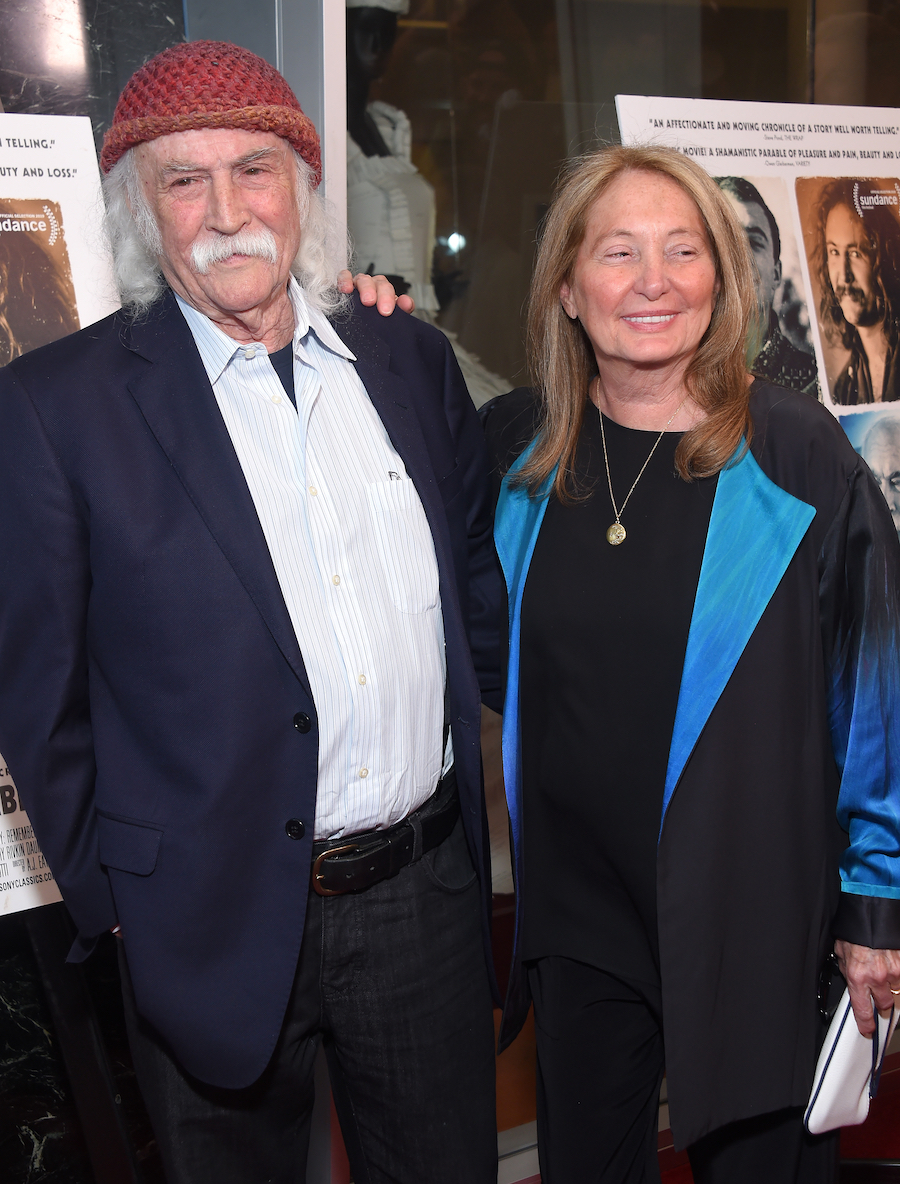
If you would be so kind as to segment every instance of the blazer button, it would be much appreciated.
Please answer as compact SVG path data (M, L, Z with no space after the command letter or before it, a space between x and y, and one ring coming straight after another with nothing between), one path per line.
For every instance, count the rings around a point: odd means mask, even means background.
M295 728L302 733L308 733L311 728L311 718L308 714L300 712L293 717L293 723Z
M299 840L304 836L305 830L304 824L300 819L293 818L288 820L285 826L286 834L292 839Z

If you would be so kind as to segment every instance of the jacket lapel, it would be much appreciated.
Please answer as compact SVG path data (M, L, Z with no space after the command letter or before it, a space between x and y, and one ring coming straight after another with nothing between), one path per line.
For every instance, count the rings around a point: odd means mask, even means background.
M171 294L166 295L158 312L147 321L125 326L122 342L153 365L127 384L149 427L170 462L174 472L262 616L273 637L307 692L311 693L301 654L263 533L244 475L192 336Z
M739 462L719 474L689 633L666 777L660 835L667 809L689 757L752 634L815 515L814 508L781 489L765 474L748 448Z
M525 464L535 445L534 440L511 467L502 484L495 515L495 544L507 586L509 607L509 652L506 693L502 725L502 764L515 852L517 882L521 883L522 844L521 839L521 735L518 686L519 682L521 606L527 574L556 473L555 469L532 497L523 486L511 485L510 479Z

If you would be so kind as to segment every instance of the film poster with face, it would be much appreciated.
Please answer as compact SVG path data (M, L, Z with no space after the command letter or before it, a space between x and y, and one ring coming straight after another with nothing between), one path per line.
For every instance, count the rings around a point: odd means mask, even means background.
M89 324L114 311L117 305L111 267L103 233L99 170L90 122L87 118L0 113L0 365ZM60 900L60 893L38 845L19 793L28 789L16 785L12 772L0 755L0 915ZM15 448L15 441L1 441L0 447Z
M717 179L746 232L756 265L761 341L752 369L760 377L820 399L839 420L855 448L867 461L886 498L900 535L900 109L758 103L617 95L617 112L623 144L665 144L689 155Z

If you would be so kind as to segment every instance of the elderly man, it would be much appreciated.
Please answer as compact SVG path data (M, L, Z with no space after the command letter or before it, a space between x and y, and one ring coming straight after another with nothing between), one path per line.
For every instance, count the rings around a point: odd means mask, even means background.
M316 1051L323 1039L355 1181L472 1184L496 1180L492 1029L486 915L490 889L480 777L478 672L493 691L497 578L489 535L488 476L477 418L445 338L406 315L385 319L337 294L319 197L319 139L283 78L263 60L230 44L197 42L168 49L139 70L125 87L101 153L122 313L19 359L0 373L0 430L9 445L0 540L0 742L79 931L72 958L83 958L107 928L120 932L126 1010L135 1062L170 1184L304 1180Z
M775 293L782 281L781 241L777 222L754 185L744 177L715 177L716 182L727 196L747 236L757 270L757 292L760 324L766 335L752 367L754 374L777 385L820 396L815 357L797 348L782 332L773 306Z
M857 211L856 193L860 183L847 178L830 182L822 192L817 211L817 258L810 263L817 269L821 293L820 318L827 336L849 350L851 355L833 385L832 396L834 403L848 405L897 400L900 394L900 228L889 206L874 204L865 210L865 221Z
M900 536L900 419L893 414L883 414L869 429L863 441L861 452L887 501L895 526Z

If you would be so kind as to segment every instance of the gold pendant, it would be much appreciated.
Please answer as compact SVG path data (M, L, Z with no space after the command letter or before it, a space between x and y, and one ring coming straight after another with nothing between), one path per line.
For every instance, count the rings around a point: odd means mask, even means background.
M626 533L625 529L619 522L615 522L608 529L606 533L606 537L609 544L615 546L619 545L626 537Z

